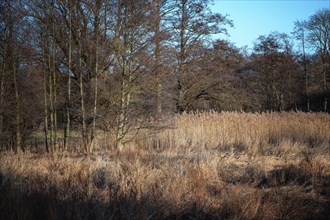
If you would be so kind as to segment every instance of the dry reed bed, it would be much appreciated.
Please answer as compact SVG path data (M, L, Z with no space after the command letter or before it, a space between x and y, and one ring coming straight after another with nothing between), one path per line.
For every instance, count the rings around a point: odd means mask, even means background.
M149 151L155 151L171 157L180 155L186 157L200 157L204 155L215 154L217 158L231 155L237 157L247 156L249 163L254 158L269 161L265 165L271 164L270 169L274 167L271 163L287 163L289 158L291 163L297 164L304 155L313 153L313 158L318 157L318 161L323 161L328 167L330 164L325 157L330 154L330 114L316 113L290 112L278 113L263 113L259 114L249 113L227 112L219 113L215 112L205 113L185 114L167 118L159 123L160 130L154 129L141 132L131 146L145 149ZM326 174L330 174L329 169ZM281 158L280 162L277 158Z
M165 129L161 132L157 132L156 138L167 146L171 146L176 149L180 146L188 147L186 146L206 147L215 147L238 143L253 144L266 144L273 139L279 141L288 139L292 141L309 144L318 144L313 141L326 142L330 140L330 118L329 114L317 113L290 112L280 113L263 113L259 114L251 113L225 112L220 113L214 112L205 113L185 114L168 118L165 120L168 124L168 129ZM153 139L148 138L145 140L149 141Z
M45 218L62 219L189 219L286 219L326 219L329 214L328 208L330 204L330 156L329 152L330 134L330 116L326 114L296 113L268 113L258 114L226 112L222 113L208 113L186 114L167 118L153 124L152 129L142 131L123 153L113 150L98 152L88 157L65 153L46 155L1 153L0 158L0 191L4 198L0 204L0 218L25 219ZM43 211L40 215L40 210L32 207L40 205Z

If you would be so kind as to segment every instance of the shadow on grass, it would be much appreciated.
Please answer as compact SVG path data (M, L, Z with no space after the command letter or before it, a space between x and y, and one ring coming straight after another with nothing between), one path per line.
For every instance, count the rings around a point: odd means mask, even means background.
M113 198L110 198L110 202L103 202L93 195L88 196L81 192L81 194L75 194L70 198L60 199L55 187L47 192L30 192L23 190L24 186L16 187L10 180L2 181L0 192L0 219L85 219L153 219L157 219L163 213L159 213L160 210L157 203L151 201L152 199L145 196L138 201L131 195L121 196L123 195L114 195Z
M96 194L90 193L86 190L72 193L65 198L55 186L51 186L42 191L31 191L24 180L18 185L6 177L0 174L0 219L106 219L326 219L330 216L329 189L329 177L322 177L322 186L325 192L323 200L317 197L306 196L305 192L301 191L302 187L297 190L292 184L303 185L311 181L312 176L295 167L288 167L279 169L270 172L268 187L257 188L251 193L242 193L249 185L253 181L241 180L241 182L230 183L224 188L218 190L215 194L210 187L210 193L218 203L217 208L207 206L205 202L200 200L186 202L184 206L178 206L170 201L165 201L160 192L153 194L144 193L138 197L134 189L120 194L120 186L104 182L102 171L92 179L96 187L104 188L110 191L110 198L105 202L98 198ZM249 170L249 175L254 171ZM247 178L246 174L241 178ZM285 189L288 185L291 189ZM252 178L257 178L257 174Z

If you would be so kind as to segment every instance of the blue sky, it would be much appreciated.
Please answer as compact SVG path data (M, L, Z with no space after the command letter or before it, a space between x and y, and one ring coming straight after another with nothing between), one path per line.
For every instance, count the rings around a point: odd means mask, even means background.
M253 48L253 42L261 35L267 35L273 31L277 31L281 33L286 33L290 34L293 30L295 20L306 20L318 10L324 8L330 8L330 0L214 0L214 4L211 8L213 12L229 15L229 19L233 20L235 28L228 28L228 31L231 37L226 37L222 35L218 36L221 38L225 38L234 43L238 48L246 45L250 48Z

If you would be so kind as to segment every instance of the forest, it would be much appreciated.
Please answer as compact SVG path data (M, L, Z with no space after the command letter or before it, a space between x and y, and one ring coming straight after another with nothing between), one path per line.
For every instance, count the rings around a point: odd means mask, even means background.
M246 47L239 48L229 40L225 40L229 29L236 25L229 15L211 12L212 0L0 0L0 189L0 218L5 219L327 219L330 202L330 104L330 8L320 9L305 20L297 20L291 33L273 32L257 37L251 50Z
M1 5L1 52L0 137L2 149L23 150L26 141L33 135L40 139L43 135L47 152L56 150L54 146L61 145L61 149L68 149L71 137L81 137L85 151L89 151L97 131L112 132L116 137L116 146L122 147L143 124L150 117L154 118L160 115L193 111L239 111L252 112L297 110L302 111L329 112L328 105L330 68L330 36L329 9L320 10L305 21L297 21L292 34L274 32L257 38L253 50L250 54L242 48L237 48L228 41L212 38L212 34L224 33L235 24L228 17L220 14L211 13L209 6L210 2L205 0L167 1L120 1L116 0L98 1L79 0L73 1L44 1L2 0Z

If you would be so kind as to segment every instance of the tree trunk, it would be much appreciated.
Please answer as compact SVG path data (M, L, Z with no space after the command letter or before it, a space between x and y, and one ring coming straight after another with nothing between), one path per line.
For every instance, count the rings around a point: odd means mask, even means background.
M126 77L126 64L123 65L122 75L122 79L120 107L120 111L118 121L118 125L116 137L116 142L117 148L119 151L123 151L125 142L124 139L127 133L128 115L127 117L128 112L128 108L130 101L130 97L131 95L129 89L129 83L131 82L127 82Z
M48 54L48 67L50 71L48 78L49 84L49 92L50 110L50 134L49 132L50 138L49 136L50 142L50 147L52 152L54 152L55 148L54 147L54 108L53 103L53 82L52 78L53 78L52 70L51 65L52 67L51 60L51 56L49 52Z
M327 97L327 85L326 72L327 72L325 67L324 66L323 75L323 85L324 101L324 107L323 105L324 109L323 108L324 112L327 112L327 104L328 106Z
M80 97L81 110L82 118L82 124L81 133L83 141L83 146L85 150L88 143L88 141L86 127L86 113L85 106L84 93L84 89L83 74L81 68L82 67L81 62L81 42L78 46L78 65L77 70L79 73L79 79Z
M71 7L71 3L68 3L69 9L69 29L68 48L68 71L67 75L68 75L67 83L67 87L66 114L66 122L64 136L64 150L67 151L68 149L69 140L70 136L70 115L71 95L71 75L72 51L72 16L71 11L72 13Z
M4 101L4 87L5 71L6 66L5 59L6 55L5 52L5 48L3 51L3 61L1 74L0 91L0 134L2 134L3 128L3 117L4 105L3 107Z
M326 78L327 72L325 57L324 58L325 54L322 54L322 72L323 78L322 76L323 88L323 94L324 98L323 105L323 111L326 112L327 112L327 104L328 106L327 97L327 76Z
M46 61L45 56L45 47L44 42L45 40L43 36L42 39L42 43L43 41L42 50L42 56L43 74L43 78L44 96L44 130L45 148L46 152L49 153L48 133L48 109L47 92L47 77L45 65Z
M57 88L56 69L56 52L54 32L54 25L53 23L52 46L52 64L53 82L53 116L54 122L53 120L54 126L54 150L56 151L58 150L57 141Z
M304 33L302 36L303 58L303 62L305 77L305 90L306 98L307 104L306 102L307 112L310 112L310 107L309 92L309 88L308 84L309 76L307 67L307 63L305 49L305 42Z
M95 76L94 89L94 97L93 114L93 119L91 135L91 140L88 148L87 151L88 154L93 152L95 138L96 132L96 124L97 106L98 88L98 77L97 75ZM96 66L96 74L97 72L98 70Z
M161 40L160 31L161 23L160 4L158 0L157 0L155 4L155 14L156 18L155 25L155 61L156 69L155 67L156 72L157 86L157 113L160 114L162 113L162 76L160 55L161 51Z
M119 151L123 151L124 147L124 145L125 129L127 122L127 112L126 103L127 105L126 97L126 93L127 93L126 89L126 85L124 77L124 73L123 73L122 82L121 94L121 98L120 102L121 102L119 118L118 121L118 125L116 137L116 142L117 148ZM123 68L123 72L126 71Z
M20 113L20 105L19 98L18 83L17 74L15 65L13 62L13 75L14 79L15 99L16 104L15 109L16 113L15 122L16 129L15 142L15 151L17 154L22 146L23 153L24 151L23 147L21 144L21 131L20 122L21 118Z
M92 152L93 151L96 132L96 125L97 107L98 89L99 61L99 35L99 11L100 7L99 2L98 3L94 20L94 38L95 56L95 60L94 75L95 79L94 84L94 95L93 114L93 118L91 136L91 141L89 145L88 146L87 152L88 154Z
M128 132L128 114L131 96L130 86L132 78L130 72L127 73L127 67L125 63L123 66L122 74L122 78L121 99L121 104L119 117L118 122L117 134L116 135L117 148L120 152L124 150L125 141L124 139ZM128 78L127 76L128 73Z
M176 106L177 108L177 113L181 113L185 111L184 101L185 91L184 83L185 73L185 55L186 57L185 48L185 33L186 25L185 27L186 17L185 19L186 14L185 10L186 4L185 6L185 1L182 2L181 13L181 18L180 37L180 42L179 61L178 80L178 88L177 86L178 92L178 98Z

